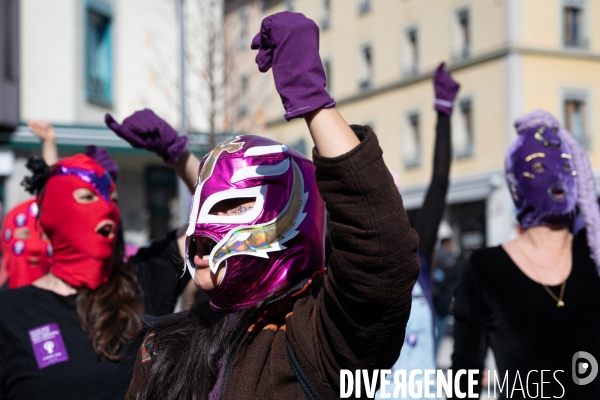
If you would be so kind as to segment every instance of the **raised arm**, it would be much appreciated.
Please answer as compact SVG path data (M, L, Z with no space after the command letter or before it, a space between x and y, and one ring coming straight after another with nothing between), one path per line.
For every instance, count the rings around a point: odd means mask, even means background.
M51 165L58 161L58 154L56 142L56 136L54 128L52 125L45 121L39 120L33 120L28 123L29 129L39 138L42 144L42 157L46 163L46 164Z
M421 210L416 230L419 236L419 251L428 263L430 265L437 238L438 228L443 216L449 184L449 178L452 155L451 130L450 118L452 113L453 103L460 86L444 68L444 62L437 69L433 79L436 99L434 105L437 115L437 119L432 176Z
M361 126L349 126L335 109L331 108L335 103L325 90L326 79L318 51L318 28L314 22L299 14L284 12L264 18L259 35L254 38L253 47L259 50L256 60L262 73L272 68L276 86L286 110L285 119L304 116L315 144L313 155L318 186L330 216L332 256L324 279L314 285L312 295L298 300L292 316L288 320L288 340L304 371L310 376L317 375L314 381L328 381L332 387L338 387L340 368L390 368L396 360L402 344L403 334L410 310L411 291L419 273L419 264L416 254L417 236L410 226L398 191L384 162L377 138L371 130Z
M148 109L144 109L135 113L123 120L122 124L118 124L109 113L105 115L105 124L118 135L129 143L132 147L145 149L158 155L168 164L172 166L177 174L185 183L191 193L196 183L200 160L194 155L186 150L190 139L186 136L178 136L177 132L165 121Z

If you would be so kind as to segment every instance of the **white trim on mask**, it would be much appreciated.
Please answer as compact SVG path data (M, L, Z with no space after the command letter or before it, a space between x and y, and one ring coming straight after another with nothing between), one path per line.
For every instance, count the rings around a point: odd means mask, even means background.
M186 231L186 236L191 236L195 231L196 227L196 223L199 210L199 206L201 194L203 184L204 183L200 184L200 177L198 177L198 181L196 187L193 198L192 208L190 214L189 222L188 227Z
M241 181L252 178L270 176L277 176L282 174L288 171L290 164L290 159L288 158L280 163L273 165L262 165L246 167L236 170L231 179L231 183L235 183Z
M304 192L304 178L296 162L293 160L291 161L294 171L294 181L289 200L283 210L272 220L263 224L247 226L239 226L229 231L222 240L215 245L210 254L209 261L209 268L216 275L220 264L225 261L230 257L238 255L247 255L269 259L268 252L277 251L287 249L283 244L295 237L299 232L297 229L305 218L307 214L304 210L309 196L309 192ZM245 251L240 251L226 255L215 264L213 264L216 252L221 249L235 234L238 241L245 241L252 232L259 230L264 227L274 224L283 219L290 210L295 200L299 202L296 210L297 214L292 223L278 240L271 243L267 243L267 246L259 250L252 249ZM294 197L294 191L298 192Z
M203 203L197 218L196 223L236 224L250 223L258 218L263 209L267 185L264 185L242 189L233 189L215 193L208 197ZM241 215L223 216L208 214L214 205L222 201L237 198L255 198L256 203L250 211ZM195 230L196 224L193 225Z
M192 260L190 260L190 256L189 252L190 242L196 237L192 236L187 236L185 244L185 264L184 271L182 277L185 273L185 267L186 267L191 276L192 280L194 279L196 269L194 265ZM227 272L227 264L225 260L225 266L221 268L224 268L224 272L220 280L218 281L217 286L221 284ZM193 258L195 255L191 257Z
M244 158L253 156L257 156L282 153L288 150L288 147L282 144L281 145L259 146L252 147L247 150L244 154Z

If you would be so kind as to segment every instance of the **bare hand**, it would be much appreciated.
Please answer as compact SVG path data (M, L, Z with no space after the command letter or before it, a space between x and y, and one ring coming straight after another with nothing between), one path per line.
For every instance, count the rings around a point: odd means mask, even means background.
M43 142L49 140L54 141L56 136L53 126L46 121L38 120L33 120L28 123L28 126L33 133Z

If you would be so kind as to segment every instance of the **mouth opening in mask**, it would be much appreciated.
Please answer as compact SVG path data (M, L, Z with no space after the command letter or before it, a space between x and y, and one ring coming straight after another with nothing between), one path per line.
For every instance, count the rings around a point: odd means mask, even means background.
M210 254L212 250L217 243L216 241L208 237L203 237L195 236L189 238L188 251L188 257L191 262L191 264L194 269L201 268L209 268L209 262ZM197 241L201 242L200 243L200 250L198 247ZM200 259L195 259L197 255Z
M113 221L109 220L104 220L97 225L95 229L95 232L104 237L110 239L114 238L116 231L116 225Z
M562 203L566 201L567 195L567 190L565 186L563 184L559 183L555 183L548 189L548 193L553 200L557 202Z

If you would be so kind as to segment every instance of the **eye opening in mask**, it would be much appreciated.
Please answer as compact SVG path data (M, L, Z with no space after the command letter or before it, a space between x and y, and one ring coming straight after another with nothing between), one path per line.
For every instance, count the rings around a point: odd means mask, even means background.
M570 172L571 170L571 165L567 162L565 162L563 167L566 172Z
M539 173L544 172L545 170L544 164L540 162L534 162L536 163L532 164L532 168L534 172Z
M14 238L17 239L21 240L25 240L29 239L31 235L30 230L28 227L21 227L14 229Z
M98 200L100 198L99 197L96 193L89 189L85 188L78 188L73 191L73 196L76 201L81 204L90 204Z
M213 215L226 216L234 216L246 214L252 210L256 204L256 197L246 197L244 198L232 198L223 200L218 202L210 209L209 214Z

